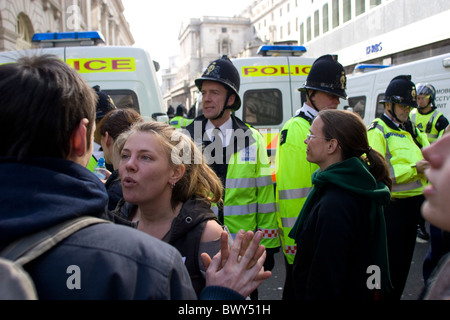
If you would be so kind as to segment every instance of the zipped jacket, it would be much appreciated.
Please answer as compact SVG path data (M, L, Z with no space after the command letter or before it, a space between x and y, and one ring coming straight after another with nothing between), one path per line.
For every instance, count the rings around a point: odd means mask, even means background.
M191 283L180 253L172 246L146 234L124 226L106 223L99 223L76 232L44 254L24 267L34 281L39 299L46 300L141 300L196 299L196 295ZM108 198L104 185L95 175L85 168L71 161L47 158L18 161L0 158L0 201L2 208L0 212L0 249L17 239L41 231L67 220L82 216L102 217ZM67 284L75 281L79 277L80 289L75 289ZM78 273L69 272L74 266L78 267Z
M290 119L284 126L279 136L276 158L276 180L277 184L276 191L277 214L278 224L281 231L280 236L281 242L286 259L290 265L293 263L297 248L295 240L287 236L294 225L302 207L312 188L311 175L320 167L316 164L311 163L306 160L306 145L304 142L311 126L312 117L308 117L305 115L300 115Z
M419 174L416 169L416 163L424 158L420 149L429 145L427 138L420 130L415 130L415 137L409 132L395 125L387 116L383 116L374 120L368 129L368 135L369 145L383 155L387 161L391 179L393 180L392 193L392 198L406 198L421 195L427 183L427 180L424 174Z
M230 145L222 150L210 150L211 142L205 132L207 120L204 116L197 117L186 129L198 146L202 146L203 153L207 161L214 162L210 165L222 181L225 189L223 207L214 206L213 209L220 219L228 228L233 237L238 233L240 229L255 231L260 230L263 234L262 244L269 248L280 248L275 206L274 192L269 160L262 136L259 132L232 115L233 126L233 134ZM216 152L223 152L218 156Z
M445 130L449 123L447 119L443 115L443 114L436 109L433 110L427 114L421 114L417 109L413 109L410 114L411 120L421 132L424 132L427 136L429 143L433 142L442 136Z

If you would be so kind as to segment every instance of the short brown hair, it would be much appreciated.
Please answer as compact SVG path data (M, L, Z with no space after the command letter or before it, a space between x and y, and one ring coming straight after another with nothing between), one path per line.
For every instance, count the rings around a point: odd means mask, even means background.
M0 134L2 141L0 145L0 155L20 159L32 157L48 157L67 158L70 152L70 140L73 132L83 118L88 119L87 138L89 148L92 142L90 138L94 127L97 98L96 94L83 78L67 64L54 55L40 55L42 56L22 57L14 63L0 65Z

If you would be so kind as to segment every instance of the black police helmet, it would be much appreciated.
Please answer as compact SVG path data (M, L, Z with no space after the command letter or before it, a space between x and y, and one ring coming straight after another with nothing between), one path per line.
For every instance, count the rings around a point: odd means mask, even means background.
M218 82L223 84L226 88L230 90L235 94L236 98L234 103L231 107L232 110L235 111L239 109L241 105L241 100L239 96L240 82L240 76L238 71L229 58L225 55L219 59L212 62L208 66L201 77L195 80L195 84L201 92L203 82L205 80Z
M96 92L98 96L98 100L96 110L96 120L102 119L109 111L117 109L117 108L109 95L108 95L102 91L101 92L100 86L97 85L93 87L94 91Z
M339 98L347 99L346 88L346 75L343 66L330 55L324 55L315 60L307 77L306 83L302 87L297 90L304 91L307 89L317 90L341 97Z
M184 116L186 112L186 109L183 104L179 104L177 107L175 115L178 116Z
M385 92L385 98L379 102L386 102L395 103L411 107L416 108L418 107L417 102L417 93L415 84L411 80L411 75L401 75L392 79L387 88Z

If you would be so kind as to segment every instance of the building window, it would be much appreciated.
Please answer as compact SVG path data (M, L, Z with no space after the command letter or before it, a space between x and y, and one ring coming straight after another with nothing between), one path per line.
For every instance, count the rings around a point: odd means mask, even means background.
M291 24L289 21L287 25L288 30L287 31L287 35L290 36L291 32Z
M320 33L320 25L319 12L317 9L314 13L314 37L318 37Z
M350 20L351 18L352 7L351 4L351 0L343 0L343 21L344 23Z
M306 31L307 35L306 38L307 42L311 41L312 38L311 37L312 32L311 27L312 29L311 22L311 17L308 17L307 20L307 27Z
M371 10L372 8L377 6L381 4L382 1L380 0L370 0L370 6Z
M227 28L222 28L222 33L226 33L227 32Z
M356 16L357 16L364 13L365 11L365 0L355 0L355 12Z
M32 48L31 47L31 43L32 37L34 33L33 28L31 21L28 16L21 12L17 18L16 25L16 31L19 37L18 38L16 42L17 50L26 49Z
M340 23L339 18L340 20L339 7L339 0L333 0L332 5L332 20L333 28L334 28L338 27Z
M304 30L304 24L303 22L300 26L300 45L303 45L305 43Z
M325 33L329 31L329 17L328 8L328 4L325 4L322 9L323 28L323 33Z

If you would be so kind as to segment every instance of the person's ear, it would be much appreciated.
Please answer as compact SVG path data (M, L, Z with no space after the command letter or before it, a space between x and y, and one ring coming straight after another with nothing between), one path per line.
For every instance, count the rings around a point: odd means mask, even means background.
M111 147L115 142L110 134L106 131L104 136L105 142L108 147Z
M176 166L171 175L169 182L172 185L176 184L182 178L184 174L186 169L184 165L183 164L181 165Z
M84 156L87 151L87 127L89 123L88 119L84 118L80 122L73 132L70 140L71 148L70 147L71 153L75 156L80 157Z
M228 102L228 106L231 106L235 103L236 99L236 95L234 94L233 94L229 97Z
M331 154L335 152L336 152L339 147L339 144L337 139L332 139L330 140L329 141L328 152Z

